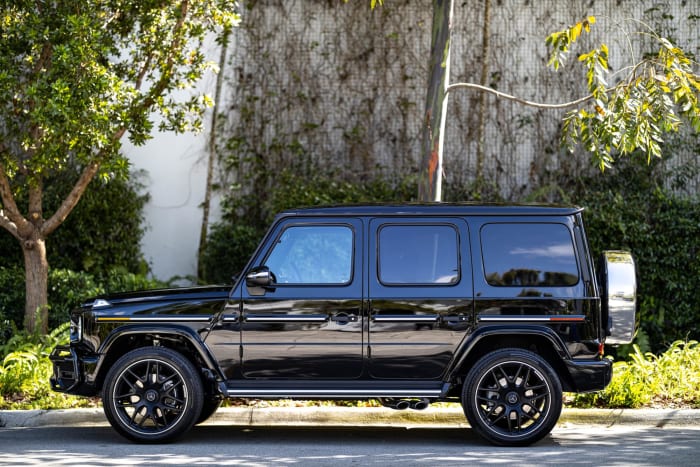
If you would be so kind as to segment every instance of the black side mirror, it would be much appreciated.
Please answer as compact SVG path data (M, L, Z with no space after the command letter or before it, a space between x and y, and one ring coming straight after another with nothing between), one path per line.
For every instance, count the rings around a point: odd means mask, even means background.
M246 285L249 287L258 287L267 288L273 286L276 281L275 275L271 272L267 266L260 266L250 270L246 276Z

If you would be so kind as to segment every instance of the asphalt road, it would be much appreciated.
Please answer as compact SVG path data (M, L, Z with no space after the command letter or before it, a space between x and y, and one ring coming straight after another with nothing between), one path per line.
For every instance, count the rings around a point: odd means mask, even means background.
M330 427L321 425L310 427L259 427L207 424L195 428L178 442L164 445L137 445L123 440L109 426L21 427L0 429L0 465L31 466L35 465L108 466L214 465L225 466L339 466L488 465L642 466L700 466L700 426L611 425L565 424L557 426L551 435L535 445L525 448L500 448L485 444L468 428Z

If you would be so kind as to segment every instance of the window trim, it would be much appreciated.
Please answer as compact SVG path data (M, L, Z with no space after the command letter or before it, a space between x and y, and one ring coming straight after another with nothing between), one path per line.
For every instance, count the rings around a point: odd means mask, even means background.
M376 277L378 284L384 287L454 287L459 285L462 280L462 269L461 240L459 227L455 224L447 222L384 222L376 228L376 237L375 241L376 249ZM408 283L398 282L387 282L382 280L381 267L381 231L388 227L449 227L454 231L456 240L456 256L457 276L454 282L441 283L429 282L412 282Z

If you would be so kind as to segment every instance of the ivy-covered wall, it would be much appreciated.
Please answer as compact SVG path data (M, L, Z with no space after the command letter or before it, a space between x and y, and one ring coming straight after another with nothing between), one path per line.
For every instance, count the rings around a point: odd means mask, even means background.
M432 0L389 0L371 12L365 0L259 0L242 3L242 26L234 30L227 72L225 123L221 135L222 153L227 158L231 183L249 191L271 186L276 170L293 168L299 173L311 173L321 167L355 180L380 174L406 174L415 171L420 160L420 128L424 105L432 15ZM674 39L691 54L700 55L697 31L700 21L700 3L681 0L619 0L582 2L578 0L490 0L490 21L484 22L485 1L455 2L451 81L480 82L483 73L489 86L533 101L553 103L569 101L586 95L585 80L573 55L569 68L559 74L546 67L545 36L592 14L598 18L591 34L582 41L580 52L603 41L610 47L613 72L625 74L625 67L652 47L649 37L641 33L648 27ZM564 111L537 110L472 91L459 90L450 96L445 151L445 175L448 183L467 186L475 180L478 156L483 160L483 176L492 192L509 199L525 196L538 187L557 182L562 175L584 174L592 170L585 154L568 155L559 148L559 130ZM677 155L677 162L692 156L691 152ZM480 137L484 142L482 154L476 147Z

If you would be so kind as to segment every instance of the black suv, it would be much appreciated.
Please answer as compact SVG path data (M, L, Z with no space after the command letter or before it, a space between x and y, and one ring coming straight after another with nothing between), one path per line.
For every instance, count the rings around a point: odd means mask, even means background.
M377 399L388 407L420 409L435 401L460 401L472 429L488 441L503 445L527 445L544 437L555 425L562 409L562 392L597 391L611 380L611 362L603 357L604 343L630 342L635 328L635 267L629 252L605 252L596 272L590 257L580 208L556 206L437 204L327 207L294 210L279 214L235 285L126 293L95 298L71 313L70 345L56 348L51 357L54 364L53 389L72 394L102 397L106 417L117 432L135 442L169 442L212 415L224 398Z

